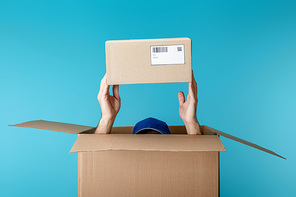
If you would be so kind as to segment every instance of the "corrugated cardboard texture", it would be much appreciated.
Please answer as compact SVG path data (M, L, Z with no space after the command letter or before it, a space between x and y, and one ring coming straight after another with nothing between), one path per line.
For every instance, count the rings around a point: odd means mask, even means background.
M40 120L33 120L35 121L30 121L18 124L10 125L7 126L23 127L39 129L56 131L60 132L64 132L74 134L90 133L94 133L96 128L97 127L93 127L81 125L66 123L50 121ZM118 127L112 127L111 132L111 134L132 134L132 132L134 127L132 126L122 126ZM177 126L169 126L169 128L172 134L188 134L184 125ZM208 132L210 127L207 127L201 126L202 130L205 135L216 135L216 133L214 132Z
M203 126L204 128L204 130L206 130L210 133L217 133L215 134L220 135L222 136L236 141L241 143L252 147L265 152L279 157L285 159L286 159L286 158L272 151L255 144L242 139L229 134L223 132L212 128L207 126Z
M21 123L22 124L8 125L11 126L24 127L33 128L63 132L75 134L84 134L89 133L87 134L94 133L96 128L97 127L92 127L80 125L65 123L49 121L39 120L34 120L36 121L32 121ZM286 158L272 151L247 141L231 135L212 128L207 126L202 125L201 128L204 135L220 135L236 141L247 145L257 149L273 155L277 156L281 158L286 159ZM111 133L114 134L128 134L132 133L133 127L127 126L129 127L113 127ZM169 126L170 129L172 134L186 134L186 128L183 126Z
M94 127L80 125L65 123L51 121L37 120L33 120L35 121L30 121L18 124L12 125L7 125L10 126L23 127L40 129L47 130L57 131L62 132L74 134L78 134L84 131L87 131L94 128Z
M153 83L185 82L191 82L192 78L191 48L191 40L188 38L174 38L170 39L157 39L135 40L106 41L106 59L107 81L107 85L122 84L130 84ZM179 44L183 44L185 48L185 64L175 65L156 65L152 66L150 58L150 46L159 45L176 45Z
M133 197L179 197L183 196L190 197L194 196L207 197L215 197L219 196L219 169L218 152L160 152L138 151L103 151L99 152L78 152L78 196L81 197L120 197L124 196Z
M220 139L217 135L153 135L149 134L145 135L144 134L140 135L112 134L98 134L96 135L80 134L77 139L70 152L100 151L114 150L139 151L172 151L176 152L209 151L226 151Z

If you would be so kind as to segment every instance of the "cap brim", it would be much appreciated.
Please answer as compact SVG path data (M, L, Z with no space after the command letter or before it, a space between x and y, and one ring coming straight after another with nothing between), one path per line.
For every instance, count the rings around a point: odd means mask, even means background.
M141 129L134 133L134 134L138 134L140 132L144 130L149 130L147 129L159 132L161 134L165 134L159 130L158 130L154 128L143 128Z

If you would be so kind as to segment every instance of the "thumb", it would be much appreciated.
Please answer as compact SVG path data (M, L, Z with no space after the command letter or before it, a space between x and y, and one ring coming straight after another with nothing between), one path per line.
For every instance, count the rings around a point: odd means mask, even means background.
M118 100L120 100L119 89L119 85L113 85L113 96Z
M182 105L185 101L185 97L183 92L181 91L178 93L179 105Z

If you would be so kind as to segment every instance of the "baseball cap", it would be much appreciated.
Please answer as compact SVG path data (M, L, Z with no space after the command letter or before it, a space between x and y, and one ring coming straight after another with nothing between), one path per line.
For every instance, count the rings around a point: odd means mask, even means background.
M150 130L150 129L158 132L162 134L171 134L170 130L169 129L167 124L163 121L159 120L155 118L150 117L148 118L147 118L138 122L134 127L133 132L133 134L136 134L142 131L146 130Z

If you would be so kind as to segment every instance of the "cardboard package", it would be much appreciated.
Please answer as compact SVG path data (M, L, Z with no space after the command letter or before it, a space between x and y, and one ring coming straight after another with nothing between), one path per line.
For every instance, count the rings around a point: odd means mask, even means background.
M125 196L132 197L151 197L177 197L184 196L189 197L193 196L214 197L219 196L220 191L219 152L225 149L220 139L220 135L250 146L281 158L285 158L269 150L257 145L207 126L202 126L203 135L187 135L186 130L184 126L169 126L172 135L154 135L148 134L136 135L132 134L133 127L113 127L110 134L94 134L95 127L39 120L8 126L26 127L64 132L78 135L77 139L70 152L78 152L78 196L83 197L98 197L96 196L111 197Z
M220 192L219 151L226 151L218 135L229 138L279 157L283 157L269 150L244 140L206 126L202 126L203 135L188 135L184 126L169 126L172 135L132 135L133 127L113 127L110 134L94 134L95 127L47 121L37 120L9 126L26 127L70 133L79 135L70 152L78 152L78 197L116 197L120 196L137 197L174 197L187 196L218 197ZM108 85L121 84L148 83L191 82L192 73L191 58L191 40L187 38L175 38L173 39L131 40L123 41L106 41L106 50L107 80Z
M191 82L191 72L192 68L191 57L191 40L188 38L171 38L167 39L155 39L133 40L120 40L108 41L105 43L106 57L107 83L109 85L124 84L158 83L185 82Z

